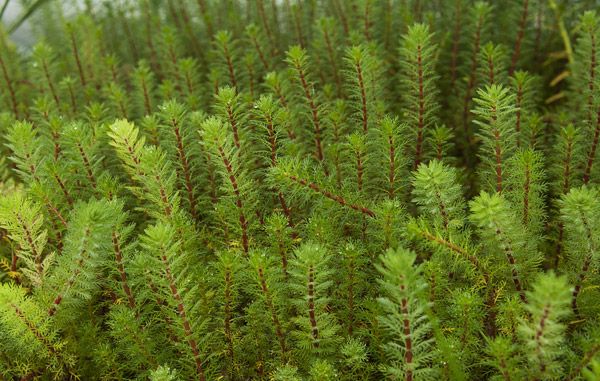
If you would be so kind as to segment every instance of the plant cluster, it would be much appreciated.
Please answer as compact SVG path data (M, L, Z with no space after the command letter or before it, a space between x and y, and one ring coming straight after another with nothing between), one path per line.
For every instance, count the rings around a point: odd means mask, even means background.
M181 1L125 0L74 3L49 1L32 16L37 42L30 50L14 45L8 32L0 32L0 380L267 380L271 381L440 380L600 380L600 146L600 14L597 0L455 0Z

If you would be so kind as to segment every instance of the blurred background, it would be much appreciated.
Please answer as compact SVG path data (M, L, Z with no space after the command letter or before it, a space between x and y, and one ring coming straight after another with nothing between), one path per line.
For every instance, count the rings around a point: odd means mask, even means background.
M2 22L4 29L6 29L17 21L24 11L22 2L17 0L0 0L1 3L6 7L3 15L2 16ZM18 45L25 47L29 47L32 43L32 36L30 23L28 21L24 21L11 35L11 39Z
M28 50L39 39L35 37L35 20L47 14L52 8L61 10L60 14L67 16L86 10L90 10L99 5L103 0L0 0L0 21L2 25L2 29L9 34L11 40L22 50ZM108 0L115 4L124 2L122 0Z

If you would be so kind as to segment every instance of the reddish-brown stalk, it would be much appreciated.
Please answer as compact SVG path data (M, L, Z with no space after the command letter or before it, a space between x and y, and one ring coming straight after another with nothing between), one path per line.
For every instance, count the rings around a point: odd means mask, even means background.
M487 61L488 67L488 77L489 85L492 85L496 83L495 74L495 67L493 58L494 58L492 54L490 54Z
M54 316L63 299L64 295L68 292L75 282L81 272L81 268L89 257L89 253L87 249L87 242L91 233L90 229L86 228L82 245L83 247L78 256L77 260L75 261L76 267L67 281L64 288L62 292L59 292L53 301L52 305L48 310L48 316Z
M588 254L585 258L575 286L572 292L572 298L571 305L574 312L577 317L581 316L580 315L578 307L577 300L578 296L581 291L582 285L585 280L587 274L591 264L592 256Z
M168 0L167 2L168 6L168 9L172 20L178 31L181 31L181 24L179 18L179 16L176 10L172 0Z
M363 131L366 135L368 132L368 115L367 102L367 98L364 80L363 75L363 69L360 61L357 61L355 65L356 75L357 73L358 84L360 89L361 101L361 112ZM421 87L423 85L420 83Z
M25 238L31 250L35 262L36 270L39 275L42 275L43 271L42 262L43 258L42 257L42 253L37 251L34 241L35 241L33 235L31 231L31 227L27 224L19 212L16 212L15 216L19 224L23 230L25 234Z
M191 95L194 93L194 87L192 79L190 75L190 71L186 70L185 75L185 81L187 88L188 94Z
M447 209L446 205L441 197L441 190L436 188L435 195L438 206L440 210L440 214L442 218L442 223L445 231L448 232L449 220Z
M313 341L313 347L318 349L319 345L319 329L317 325L315 308L315 304L314 273L314 269L313 265L310 265L308 271L308 277L307 282L308 286L307 295L308 309L309 319L311 327L311 334Z
M331 66L331 70L333 74L337 92L339 98L343 97L342 96L342 83L337 66L337 61L335 58L334 50L332 44L331 39L329 35L329 31L328 27L323 27L322 30L324 39L326 44L328 61L329 65Z
M148 48L150 59L150 64L153 70L156 74L158 78L162 78L162 68L158 59L158 55L155 47L153 37L156 30L152 24L153 18L148 6L144 6L145 32L146 39L146 43Z
M356 151L356 158L357 180L357 189L359 193L362 192L363 188L363 182L364 166L363 157L363 153L360 149Z
M11 254L11 258L10 271L11 273L16 274L17 272L17 266L18 258L19 258L16 251L14 249ZM6 236L7 233L4 231L0 231L0 241L4 241L7 237ZM17 284L20 284L20 276L16 276L14 279ZM286 276L287 278L287 273Z
M423 10L422 1L420 0L415 0L413 8L414 15L417 22L422 22L423 16Z
M401 303L401 312L403 316L404 349L405 351L404 359L405 359L407 371L405 377L406 381L413 381L414 377L412 369L413 357L412 339L411 332L411 328L409 311L409 307L407 298L402 298ZM403 293L407 287L403 284L400 284L400 289Z
M60 136L57 130L53 128L51 133L52 139L53 144L54 142L54 150L53 154L54 156L54 160L58 160L58 156L59 158L61 151L62 153L62 149L60 145ZM45 119L49 122L47 118Z
M315 183L310 182L305 179L299 178L293 175L287 174L286 176L292 181L303 186L307 187L317 193L319 193L343 206L347 207L360 212L371 217L376 217L375 213L371 210L363 206L356 204L352 204L347 201L342 197L334 194L322 188Z
M167 51L171 64L173 72L175 89L178 93L182 94L181 81L181 75L179 69L179 62L177 54L174 49L173 44L169 44Z
M564 233L564 223L560 222L558 229L559 229L558 236L556 244L556 251L554 259L554 269L557 269L559 265L562 252Z
M582 360L571 372L565 380L566 381L570 381L574 380L589 363L594 359L596 355L600 350L600 344L595 344L585 353Z
M273 90L278 98L279 102L284 109L289 112L289 109L288 102L285 96L282 91L281 86L278 82L273 86ZM287 129L286 129L289 140L293 140L297 137L296 136L292 128L290 123L287 123Z
M587 112L587 118L588 124L592 119L592 111L594 104L594 91L596 84L596 68L597 64L596 59L596 33L590 33L590 64L589 73L590 77L588 81L588 89Z
M205 0L197 0L198 6L206 27L208 36L209 38L213 36L213 30L212 23Z
M247 254L249 250L248 227L248 221L245 215L243 208L243 204L236 175L234 171L231 163L225 152L224 148L220 145L217 146L218 153L226 169L230 183L233 189L234 193L236 197L236 206L238 210L239 214L239 221L242 233L242 246L245 253Z
M259 15L263 24L264 29L267 37L271 46L271 59L277 54L277 45L274 37L264 8L264 4L262 0L257 0L256 2Z
M509 76L512 76L516 68L518 61L520 57L521 49L526 27L529 8L529 0L523 0L523 7L520 21L516 39L512 58L511 62L511 66L509 70Z
M474 91L477 79L477 68L479 64L478 60L481 41L481 34L483 23L483 16L480 16L477 22L475 34L475 40L473 45L473 49L471 57L471 63L469 77L464 99L463 118L464 129L468 140L471 140L469 126L470 105L473 89Z
M235 73L232 59L227 42L226 42L222 44L223 52L225 58L228 71L229 77L231 84L235 89L236 93L238 92L238 88L237 79Z
M281 264L282 272L286 281L288 280L288 264L287 251L284 242L283 237L283 233L281 230L277 230L279 231L276 231L277 237L277 247L279 255L281 259Z
M211 199L212 204L214 205L218 202L217 191L218 187L216 177L216 175L212 159L210 153L206 152L205 157L207 171L209 182L210 189L209 191Z
M538 5L536 15L535 24L535 28L536 32L534 42L534 47L533 62L539 62L540 58L541 43L543 26L542 25L543 17L545 9L544 7L544 3L540 2Z
M342 187L342 172L340 156L339 150L335 150L333 157L333 164L335 173L336 183L339 189ZM340 141L341 122L336 120L332 122L332 123L333 140L332 138L333 145L338 146Z
M600 106L597 111L596 122L596 127L594 132L594 136L593 140L592 145L588 154L587 162L583 178L584 185L589 182L591 175L592 167L594 163L597 148L600 136Z
M306 44L304 40L302 28L299 13L298 15L300 5L299 5L292 10L293 16L293 22L295 30L298 43L302 48L306 48Z
M523 96L523 87L521 83L517 83L517 87L516 102L515 106L516 108L516 122L515 127L516 137L516 141L517 147L520 147L520 143L521 137L520 135L521 131L521 127L522 111L521 111Z
M315 71L318 75L321 86L325 85L328 82L327 75L324 70L324 67L327 65L321 60L321 56L317 54L313 57L315 61L315 67L319 69L315 70Z
M461 32L462 28L462 1L457 1L456 5L455 16L455 23L453 32L452 37L452 43L451 58L450 69L451 85L450 83L451 92L453 92L455 88L457 76L457 66L459 49Z
M51 343L48 339L38 328L34 322L28 319L27 314L23 311L14 303L9 303L18 318L28 329L36 338L39 342L43 344L45 348L52 356L56 358L62 362L62 357L57 350L57 346Z
M163 254L161 258L165 268L165 273L172 296L177 304L178 315L181 321L188 344L190 346L195 362L199 381L204 381L206 380L200 355L195 339L191 337L193 334L191 326L186 313L186 309L181 296L176 285L167 257Z
M313 92L313 87L309 85L306 78L306 74L303 68L298 64L294 64L295 69L299 77L302 88L304 92L305 97L309 105L311 112L312 120L314 127L314 138L316 149L316 156L318 160L322 162L324 158L321 139L321 127L318 109L314 98L312 94Z
M155 175L155 180L159 185L159 194L161 202L163 205L163 212L166 214L164 215L170 218L172 215L172 208L169 201L166 190L161 177L159 175Z
M541 356L542 349L546 340L543 339L543 335L545 334L545 330L547 322L550 312L550 304L546 304L543 310L541 318L535 334L534 339L536 343L536 352L540 361L540 371L545 374L546 368L545 356Z
M184 184L190 208L190 214L195 221L198 218L197 203L191 178L192 177L189 160L186 154L186 152L181 134L179 121L175 119L170 119L171 126L176 139L176 144L178 157L182 167Z
M241 145L240 141L237 121L234 116L232 105L228 102L226 105L226 109L228 120L232 128L233 137L234 143L238 151L239 152Z
M369 1L365 1L364 18L364 33L366 41L368 42L371 40L370 29L371 25L370 14L370 8L371 2Z
M384 37L383 46L386 51L390 51L392 40L396 37L392 29L393 7L393 0L385 0L385 15L383 23L384 23Z
M271 115L266 115L266 124L268 132L271 157L271 167L275 167L277 163L277 155L276 136L273 121ZM288 225L293 228L293 223L291 215L291 211L287 204L283 195L281 191L278 191L278 198L283 211L288 221Z
M494 286L490 286L487 293L487 297L485 303L486 308L487 312L485 319L486 332L488 336L493 338L496 337L498 329L496 323L497 312L496 305L498 298L498 288Z
M514 256L514 253L510 239L506 238L507 242L503 243L503 249L511 267L511 273L513 281L515 288L519 294L521 300L525 303L527 303L527 299L521 283L520 278L518 272L516 268L516 260ZM504 242L504 232L497 226L495 232L501 242Z
M67 188L57 172L53 172L52 176L55 180L59 186L60 189L63 194L64 195L68 205L71 207L73 206L73 200Z
M485 270L481 265L477 257L468 253L466 249L442 237L433 234L425 230L420 230L418 234L429 241L433 242L440 246L444 247L466 259L472 264L474 268L481 272L486 280L486 284L489 276Z
M72 83L70 81L67 83L67 87L69 94L70 101L71 103L72 113L73 115L77 114L77 104L74 90L73 89Z
M419 96L418 105L418 115L417 138L416 146L415 151L415 159L413 167L415 169L417 169L422 159L422 146L424 138L424 123L425 125L424 116L425 112L424 81L423 75L422 56L422 46L418 44L417 49L417 57L418 79Z
M254 68L252 64L250 62L246 62L246 68L248 75L249 87L250 99L254 101L254 97L255 77Z
M123 255L121 247L120 236L117 231L112 231L112 240L113 250L115 255L115 259L120 278L121 284L122 289L125 294L128 301L128 304L131 310L134 310L136 305L131 289L128 282L126 273L123 264Z
M357 178L357 189L359 193L362 193L363 189L364 162L363 153L360 149L356 151ZM366 240L366 233L367 225L364 213L362 216L361 233L363 240Z
M96 180L94 175L92 169L88 156L85 151L80 141L77 141L76 144L78 151L83 163L87 178L92 186L93 189L96 189L97 185L96 184Z
M54 219L50 219L50 220L52 227L52 231L54 232L55 236L55 245L58 251L58 255L62 254L62 250L64 246L63 244L63 240L62 238L63 236L55 220Z
M55 88L54 84L51 78L49 70L47 61L44 58L42 61L42 67L44 74L46 80L49 88L57 107L60 109L60 100L56 91Z
M133 62L138 62L139 60L139 56L138 49L136 43L136 41L132 34L130 26L128 21L128 17L122 12L121 13L121 20L123 24L123 28L125 33L125 35L129 44L131 53L132 54Z
M510 375L506 361L506 360L503 356L499 361L499 369L504 381L512 381L512 379L510 377Z
M12 110L17 120L19 116L18 108L18 104L14 87L11 79L8 73L8 71L3 58L0 53L0 67L2 71L3 77L9 92L11 103Z
M503 153L502 150L500 131L496 126L497 120L497 111L495 106L492 107L492 123L495 146L494 148L495 162L496 184L496 192L501 193L503 188L502 158Z
M333 5L340 20L344 31L344 35L348 37L349 31L349 27L347 18L343 7L339 0L333 0Z
M574 142L572 138L568 138L565 156L563 162L563 179L562 194L566 194L570 188L570 181L572 161L573 152L573 148ZM556 252L554 262L554 266L555 270L558 267L562 250L563 241L564 233L564 223L561 221L558 226L559 232L556 244Z
M579 319L579 312L578 308L577 301L578 296L581 291L582 285L586 277L592 262L592 256L589 252L585 257L581 270L579 274L574 288L572 292L572 298L571 305L575 314ZM588 221L585 216L581 215L582 222L583 226L584 224L587 241L591 244L593 241L594 237ZM595 251L595 248L591 249Z
M281 352L281 358L283 361L286 357L287 348L286 345L285 335L275 308L273 303L272 296L265 277L263 268L259 266L258 271L259 280L261 288L261 291L265 299L265 303L267 308L271 314L271 318L275 327L275 332L278 339L279 344Z
M189 41L190 41L193 53L195 57L203 57L202 50L200 47L198 40L192 26L188 12L186 7L185 2L180 2L179 7L179 11L181 15L183 22L184 29Z
M78 70L80 82L82 87L84 88L86 87L86 83L85 74L81 62L78 49L77 43L72 28L69 28L69 34L71 42L71 46L73 54Z
M531 168L528 162L525 165L525 178L523 186L523 219L522 221L524 226L527 227L529 224L529 201L530 197L531 179Z
M49 211L51 211L58 219L65 228L67 227L67 223L65 219L62 215L57 206L51 202L48 198L48 197L44 196L44 202ZM57 230L56 227L55 225L55 230Z
M392 133L388 137L389 159L388 157L389 163L389 167L388 182L389 186L388 193L389 198L392 199L395 197L396 167L396 150L395 143Z
M108 64L112 78L112 81L116 84L120 83L119 82L118 69L116 64L117 63L111 60Z
M276 32L279 32L279 12L278 12L280 0L271 0L272 19L275 26Z
M261 47L255 35L251 35L250 38L252 43L265 70L269 70L270 66L267 60L266 59Z
M141 82L141 86L143 93L144 103L145 115L150 115L152 112L152 106L149 93L148 85L145 78L142 75Z

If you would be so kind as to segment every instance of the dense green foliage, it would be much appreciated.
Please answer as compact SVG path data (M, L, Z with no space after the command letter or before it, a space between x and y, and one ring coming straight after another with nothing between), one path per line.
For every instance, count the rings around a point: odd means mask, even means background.
M0 36L0 380L231 380L313 381L398 380L600 380L600 146L600 16L598 0L384 0L241 1L109 0L72 5L69 1L47 1L29 19L38 42L30 49L15 46L5 31Z

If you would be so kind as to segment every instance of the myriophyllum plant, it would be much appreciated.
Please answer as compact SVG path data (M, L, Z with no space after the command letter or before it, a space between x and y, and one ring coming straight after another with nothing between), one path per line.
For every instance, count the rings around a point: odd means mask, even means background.
M17 46L11 28L0 32L0 380L261 380L265 381L470 380L597 380L600 374L599 281L600 20L596 1L523 0L383 1L140 1L75 4L41 0L32 5L33 47Z

